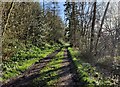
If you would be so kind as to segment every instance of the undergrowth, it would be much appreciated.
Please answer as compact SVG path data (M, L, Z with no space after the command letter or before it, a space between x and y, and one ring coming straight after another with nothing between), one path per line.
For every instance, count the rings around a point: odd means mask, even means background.
M57 49L58 46L48 46L40 48L37 47L32 45L29 45L29 47L25 49L21 50L20 50L12 56L9 60L3 61L2 67L3 71L2 69L3 73L2 78L0 78L0 81L6 81L14 77L16 77L16 76L21 74L26 70L33 64L41 59L45 57L49 54L51 53L56 49Z
M59 70L62 66L61 64L63 60L63 51L61 51L55 56L56 57L52 59L51 62L48 63L46 67L43 68L40 72L40 77L37 78L33 80L32 86L34 87L43 86L48 86L52 85L52 86L56 84L57 84L57 83L59 76L58 74Z
M92 66L88 63L86 63L79 58L78 51L76 51L71 48L69 48L70 52L72 55L73 60L75 64L77 67L77 71L79 75L79 79L81 83L81 85L91 86L100 85L98 86L103 85L112 85L112 84L108 79L103 77L100 73L96 71L96 68Z

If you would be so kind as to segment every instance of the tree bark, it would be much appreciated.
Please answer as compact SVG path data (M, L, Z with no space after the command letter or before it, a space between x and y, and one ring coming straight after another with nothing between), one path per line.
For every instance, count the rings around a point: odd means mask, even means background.
M107 4L104 14L102 18L101 24L100 27L98 34L97 39L95 46L95 56L97 53L97 47L99 40L100 36L101 37L102 25L103 27L105 17L110 3L110 0Z
M95 0L94 4L94 8L93 13L94 11L92 23L91 34L90 47L90 52L94 51L93 50L93 46L94 34L94 30L96 17L96 0Z
M9 8L6 16L7 16L6 22L4 28L2 32L2 35L4 35L5 31L7 28L8 23L10 16L11 13L14 6L14 2L11 2L10 8Z

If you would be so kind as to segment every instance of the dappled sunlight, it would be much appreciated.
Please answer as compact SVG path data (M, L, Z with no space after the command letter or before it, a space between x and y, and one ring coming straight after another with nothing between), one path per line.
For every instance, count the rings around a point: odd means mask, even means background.
M92 0L90 3L89 0L84 0L77 2L74 0L66 0L63 2L59 2L59 0L47 2L46 0L30 0L23 2L16 0L2 0L0 4L0 19L1 25L0 42L1 40L0 47L1 51L0 54L1 60L0 68L1 66L0 73L0 86L3 87L51 87L49 86L56 87L87 87L106 86L104 87L119 86L120 84L120 16L119 12L120 8L120 2L113 2L110 0L106 2L100 0L100 2L97 0Z

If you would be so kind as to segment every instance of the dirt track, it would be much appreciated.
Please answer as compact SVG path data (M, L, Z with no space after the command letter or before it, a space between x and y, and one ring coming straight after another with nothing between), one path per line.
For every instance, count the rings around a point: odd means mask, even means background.
M72 60L72 57L68 49L67 48L64 50L63 61L61 64L62 65L60 69L57 71L55 72L58 72L58 76L59 76L57 84L56 82L54 87L77 87L75 86L79 87L77 86L81 84L78 84L79 82L77 74L76 68ZM57 53L60 52L61 49L60 49L58 50L57 50L46 57L38 62L37 62L26 71L22 74L23 75L18 77L18 78L13 79L7 83L1 86L4 87L32 87L30 83L35 79L35 78L40 77L41 74L39 73L42 68L46 66ZM39 87L43 87L42 83L41 85L40 83Z
M77 86L78 87L79 84L78 83L79 81L77 77L77 73L75 69L76 69L72 60L71 54L70 53L68 49L65 49L64 53L64 57L62 65L64 68L58 73L62 75L61 76L59 80L58 79L58 83L57 86L60 87L66 87L64 86L71 87L76 87Z
M16 78L11 79L8 83L3 84L1 87L31 87L27 85L34 79L34 78L39 77L40 73L39 75L39 72L42 68L46 66L47 63L51 61L52 57L53 59L55 55L59 52L60 52L61 49L60 49L58 50L57 50L52 53L46 57L40 60L38 61L40 62L37 62L27 70L20 76L19 76Z

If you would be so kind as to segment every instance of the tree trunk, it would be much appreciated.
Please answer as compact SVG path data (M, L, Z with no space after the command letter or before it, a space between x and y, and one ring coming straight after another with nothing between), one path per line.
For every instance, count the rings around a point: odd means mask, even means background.
M97 46L99 41L100 35L101 37L102 25L103 27L105 17L109 6L110 2L108 2L103 16L102 19L100 27L98 34L97 39L95 46L95 56L97 53Z
M93 13L94 11L92 23L91 34L90 47L90 52L93 52L93 46L94 34L94 30L96 17L96 0L94 3L94 8Z
M14 6L14 2L11 2L10 9L9 7L6 17L7 15L7 17L4 28L2 34L3 35L4 35L7 28L7 27L11 13Z

